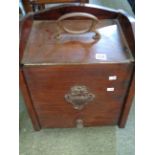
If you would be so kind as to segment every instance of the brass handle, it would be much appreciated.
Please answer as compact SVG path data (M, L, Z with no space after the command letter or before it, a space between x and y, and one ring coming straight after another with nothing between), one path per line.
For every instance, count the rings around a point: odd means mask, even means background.
M99 21L97 17L93 15L88 13L79 12L75 12L73 13L69 13L62 16L57 20L58 30L56 37L58 40L60 37L61 31L64 31L71 34L81 34L89 32L95 32L95 37L94 35L93 39L99 39L100 37L100 35L96 29L96 25ZM92 23L91 23L90 27L89 27L86 29L80 31L76 31L70 30L65 27L64 26L62 22L64 20L68 18L70 18L71 17L86 17L92 19Z
M83 109L85 105L86 105L90 102L95 98L95 95L94 94L89 92L87 87L85 86L78 85L76 86L71 87L70 92L66 94L65 95L65 100L73 105L74 109L80 110Z

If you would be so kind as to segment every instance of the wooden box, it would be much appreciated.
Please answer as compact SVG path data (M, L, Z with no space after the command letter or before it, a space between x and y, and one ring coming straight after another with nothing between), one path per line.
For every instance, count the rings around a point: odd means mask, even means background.
M77 5L68 5L56 7L40 12L31 14L22 20L20 32L20 85L25 101L31 119L35 130L39 130L42 128L60 128L81 127L111 125L119 125L119 127L124 127L126 122L134 93L134 37L131 23L125 14L118 11L112 10L91 5Z

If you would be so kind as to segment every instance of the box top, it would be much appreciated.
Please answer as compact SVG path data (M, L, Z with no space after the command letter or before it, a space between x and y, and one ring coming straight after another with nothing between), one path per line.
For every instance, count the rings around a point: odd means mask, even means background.
M118 20L114 20L108 19L110 20L100 20L97 26L97 30L101 37L98 41L93 39L94 32L89 32L82 34L78 35L68 34L62 32L60 40L55 38L56 34L58 30L57 27L56 21L49 20L47 21L33 21L32 29L31 30L25 49L21 63L25 65L45 65L68 64L82 64L105 63L111 63L130 62L133 60L132 55L129 48L121 29L117 21ZM81 27L86 27L90 24L91 20L65 20L64 25L68 28L72 29L77 30L81 29Z

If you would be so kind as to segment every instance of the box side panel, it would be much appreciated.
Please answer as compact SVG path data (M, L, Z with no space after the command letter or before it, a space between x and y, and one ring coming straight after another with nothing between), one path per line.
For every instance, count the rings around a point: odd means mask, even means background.
M130 84L128 88L125 100L122 111L120 117L119 122L118 124L120 128L124 128L127 121L128 116L132 103L133 97L134 99L135 87L135 75L134 70L131 76L131 79Z
M36 131L40 130L41 128L37 115L33 106L31 98L29 92L25 79L24 74L21 68L19 74L20 78L20 88L22 92L25 102L28 112L32 122L33 126Z

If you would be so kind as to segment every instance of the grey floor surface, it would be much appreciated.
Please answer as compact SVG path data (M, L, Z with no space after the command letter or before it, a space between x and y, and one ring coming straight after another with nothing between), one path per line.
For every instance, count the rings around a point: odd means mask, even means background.
M134 116L135 118L134 109L134 103L130 112L126 127L124 129L120 129L116 126L85 128L79 129L75 128L71 129L44 129L39 132L35 132L32 127L31 122L26 111L22 98L20 93L20 140L19 138L20 145L19 150L20 148L20 155L134 155ZM122 9L128 13L129 15L133 16L131 8L126 0L90 0L90 3L100 5L102 5L116 9Z
M128 121L125 128L121 129L116 126L96 127L92 127L79 129L75 128L67 129L43 129L37 133L33 130L31 122L26 112L24 113L20 122L20 155L134 155L134 103L129 114Z

